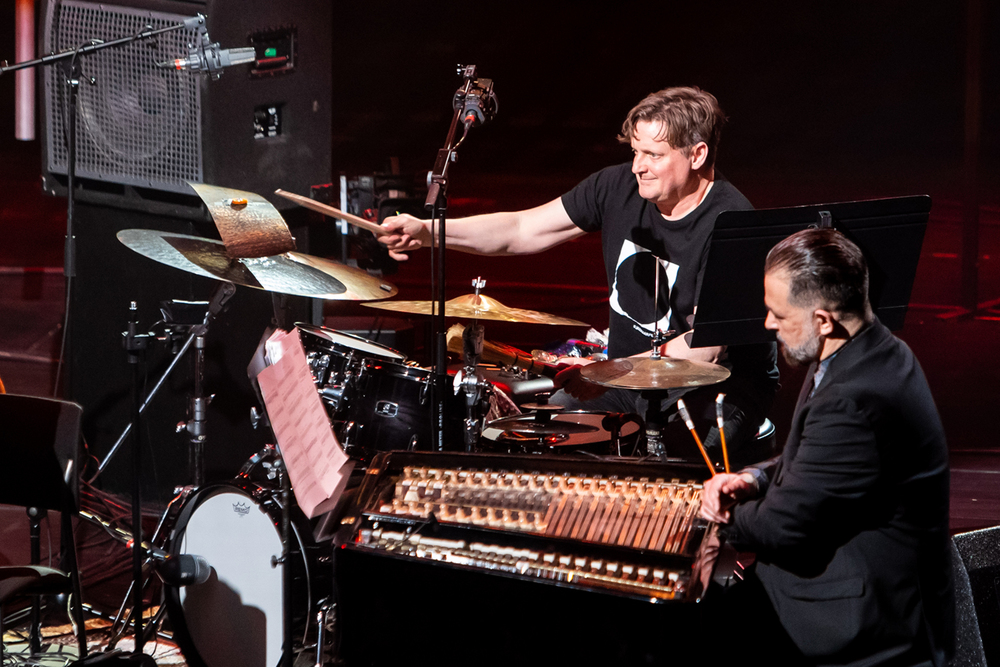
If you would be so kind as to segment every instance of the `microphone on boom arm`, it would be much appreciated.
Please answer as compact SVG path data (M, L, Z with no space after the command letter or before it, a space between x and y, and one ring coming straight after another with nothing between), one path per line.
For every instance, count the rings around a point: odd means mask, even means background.
M198 33L196 43L192 45L186 57L155 63L158 68L210 73L213 79L218 79L221 75L221 70L226 67L255 62L256 58L256 50L252 47L246 47L227 49L222 49L219 43L212 43L208 34L204 16L199 14L184 21L186 29L195 29Z

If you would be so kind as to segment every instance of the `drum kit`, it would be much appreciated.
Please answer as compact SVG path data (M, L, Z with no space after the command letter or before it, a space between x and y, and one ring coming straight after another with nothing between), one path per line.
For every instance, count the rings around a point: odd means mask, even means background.
M197 587L166 581L165 607L179 643L191 664L218 667L241 664L279 665L293 624L296 630L295 646L316 646L318 665L323 659L324 633L332 623L330 545L317 538L322 518L311 524L281 487L288 482L277 447L270 446L249 461L231 483L195 483L173 500L151 541L173 557L200 557L212 565ZM637 416L562 410L537 397L520 407L531 412L497 409L497 405L514 405L488 377L499 369L516 377L554 377L558 368L516 348L484 340L482 321L587 326L582 322L546 313L507 306L479 292L485 283L476 281L474 292L446 302L444 316L468 321L470 326L455 325L448 333L448 349L464 357L443 416L444 437L456 450L540 454L586 452L590 455L636 455L643 433L643 423ZM297 251L282 218L268 201L252 193L199 185L194 186L216 221L222 241L142 229L123 230L117 236L125 246L149 259L197 275L236 285L278 293L323 299L365 301L364 306L415 315L435 315L438 301L377 301L397 295L397 287L364 271ZM296 327L314 383L336 438L360 471L379 450L432 450L431 370L411 362L404 354L374 341L318 325L299 323ZM650 390L718 383L729 375L721 366L655 357L596 362L584 367L582 377L603 386ZM326 214L350 217L322 204Z

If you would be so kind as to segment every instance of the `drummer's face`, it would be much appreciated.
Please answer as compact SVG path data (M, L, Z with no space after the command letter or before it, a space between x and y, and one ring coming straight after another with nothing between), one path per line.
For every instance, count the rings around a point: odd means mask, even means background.
M655 204L674 205L689 192L696 180L694 170L696 160L694 148L673 148L666 140L660 139L662 127L662 123L658 121L639 121L636 126L630 143L634 153L632 171L636 178L640 196Z

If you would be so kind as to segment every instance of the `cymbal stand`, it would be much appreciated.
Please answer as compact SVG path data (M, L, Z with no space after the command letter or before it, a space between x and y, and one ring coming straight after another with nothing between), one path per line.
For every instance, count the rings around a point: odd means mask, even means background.
M477 451L481 432L481 423L476 408L480 403L487 383L479 371L478 364L483 351L484 331L483 325L477 320L463 331L463 356L464 364L461 385L459 389L465 393L466 413L463 428L465 452ZM471 282L477 296L485 285L485 280L478 277Z
M431 211L431 283L433 296L437 303L433 310L432 325L434 345L434 369L431 406L432 412L432 450L444 451L444 419L448 380L447 367L447 347L445 319L446 288L445 284L446 216L447 205L448 167L457 158L457 150L464 141L471 127L487 121L495 115L496 103L492 79L476 79L476 65L458 65L458 74L463 77L463 85L456 91L453 102L454 112L449 128L444 147L438 151L433 170L428 173L428 191L424 206ZM456 132L461 118L463 127L462 137L455 141Z
M221 282L217 286L201 324L191 326L183 343L170 363L140 406L139 411L140 416L152 401L188 350L194 345L197 353L195 364L195 389L191 404L191 420L178 424L178 431L187 430L191 436L193 454L189 460L193 474L197 477L201 473L205 439L205 426L207 407L212 397L204 395L203 387L205 338L211 323L227 306L236 291L235 285L228 282ZM90 481L92 482L103 472L132 430L135 423L134 418L123 430L119 437L99 465L97 472Z
M652 456L658 456L666 463L667 457L666 447L661 436L661 419L660 400L664 392L660 391L645 391L641 394L647 399L646 418L646 439L647 453ZM675 331L664 331L660 329L658 314L659 280L660 267L658 263L654 268L653 315L654 331L650 358L656 360L661 358L660 348L664 344Z
M141 655L143 651L143 564L146 555L142 535L141 490L140 429L141 394L142 380L139 365L144 359L149 340L153 335L148 333L142 334L138 333L137 303L133 300L130 305L130 317L124 337L124 345L127 355L127 359L132 369L132 423L134 427L131 434L132 464L132 522L133 542L132 547L133 597L134 655Z

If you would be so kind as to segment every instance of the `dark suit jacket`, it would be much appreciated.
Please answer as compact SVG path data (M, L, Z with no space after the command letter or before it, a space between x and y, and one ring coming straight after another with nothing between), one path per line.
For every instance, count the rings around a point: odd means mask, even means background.
M843 346L830 363L823 380L811 397L812 371L807 376L782 455L762 466L761 495L735 508L727 536L739 549L757 552L757 572L785 630L803 653L818 663L869 665L891 661L906 665L928 660L941 665L951 651L954 606L948 557L949 477L947 449L943 430L923 372L910 349L876 320Z

